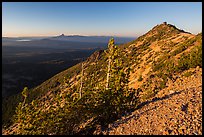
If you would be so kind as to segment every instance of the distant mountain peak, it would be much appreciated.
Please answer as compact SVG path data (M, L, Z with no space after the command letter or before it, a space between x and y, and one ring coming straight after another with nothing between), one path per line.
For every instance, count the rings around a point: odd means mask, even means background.
M60 37L64 37L66 35L62 34L61 33Z

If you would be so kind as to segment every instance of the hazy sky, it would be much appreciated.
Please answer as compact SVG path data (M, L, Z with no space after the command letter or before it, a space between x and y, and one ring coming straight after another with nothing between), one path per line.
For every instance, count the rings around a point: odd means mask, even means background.
M3 2L2 7L2 35L7 37L24 36L45 36L58 35L63 33L66 35L100 35L129 36L136 37L141 35L149 31L152 27L165 21L168 23L173 24L179 28L192 33L196 34L202 31L202 2Z

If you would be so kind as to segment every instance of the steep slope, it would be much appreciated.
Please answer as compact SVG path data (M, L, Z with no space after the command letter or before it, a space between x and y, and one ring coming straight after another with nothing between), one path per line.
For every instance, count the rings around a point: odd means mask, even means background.
M187 75L194 75L199 78L194 80L198 81L196 90L199 90L198 99L195 95L199 105L200 99L200 86L203 82L199 82L203 71L196 72L196 74L186 73L190 68L195 68L198 66L202 67L202 34L194 35L178 29L174 26L169 24L164 23L154 27L154 28L142 36L135 40L126 44L118 46L121 49L120 56L123 60L123 66L131 69L129 81L129 87L131 87L141 91L140 98L141 103L140 106L155 96L155 100L169 94L170 88L173 92L177 90L173 88L179 88L183 85L181 84L177 87L167 83L177 83L178 77L184 74ZM28 102L37 101L39 110L42 110L45 115L49 110L50 108L57 105L55 98L63 98L64 95L69 96L74 100L79 94L81 71L81 63L62 72L33 89L29 91ZM104 86L105 82L107 67L107 58L105 55L104 51L97 51L86 60L83 63L84 68L83 85L83 91L91 89L99 89L100 87L99 83ZM116 134L129 134L130 132L136 134L166 134L157 131L160 129L153 129L156 131L152 132L150 127L145 127L146 125L150 125L151 120L145 125L137 121L141 125L140 129L146 129L149 131L145 132L137 130L132 131L127 129L124 133L116 132L117 129L113 129L111 133ZM161 109L156 109L154 114L164 113L165 111L162 110L167 102L164 100L163 104L155 102L139 109L132 113L139 113L146 109L148 109L153 106L161 106ZM180 107L182 103L188 103L183 96L184 92L182 94L173 96L166 99L173 105L168 108L172 111L166 111L167 114L173 112L174 104L173 99L179 99L185 101L179 101L178 107ZM19 123L15 123L2 133L4 134L16 134L15 129ZM191 131L184 131L183 134L187 134L196 132L200 134L201 129L199 125L197 130L191 129ZM65 100L63 100L59 103L62 108L66 107ZM198 108L193 108L201 114L203 112L198 104ZM83 133L81 131L87 128L77 128L77 133ZM192 92L189 96L193 96L196 92ZM86 124L82 122L82 127L86 127ZM148 117L143 115L143 121ZM197 115L192 111L191 115ZM48 134L55 134L50 131ZM188 88L192 88L192 83ZM174 130L179 130L176 126ZM185 79L182 76L180 80ZM182 120L180 116L177 119ZM96 134L100 133L94 128L96 130ZM158 120L162 117L159 115ZM74 117L81 117L77 115ZM167 125L165 127L161 127L166 129ZM132 124L135 123L134 119ZM178 135L178 132L174 133Z
M128 114L115 122L109 125L109 129L105 129L107 130L102 132L106 135L108 131L110 135L170 135L201 135L202 133L202 74L202 69L198 67L184 72L183 74L190 72L195 73L188 77L182 75L181 73L174 83L167 83L170 85L166 88L165 88L158 92L158 94L144 102L138 107L141 108L135 111L130 114Z

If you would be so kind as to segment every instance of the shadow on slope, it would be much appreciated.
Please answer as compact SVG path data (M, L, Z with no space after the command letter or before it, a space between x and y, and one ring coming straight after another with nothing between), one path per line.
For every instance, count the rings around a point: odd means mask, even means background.
M143 114L149 111L156 109L158 106L155 106L151 108L144 111L137 115L135 114L132 115L132 111L133 112L138 109L140 109L147 105L150 105L148 104L153 103L159 101L168 99L172 97L173 96L180 94L183 90L177 92L175 92L168 95L165 95L162 97L161 98L155 97L151 100L146 101L139 104L137 108L134 110L132 110L128 113L126 114L126 118L122 120L120 120L117 122L113 124L113 126L107 129L105 129L109 131L115 128L119 127L120 124L122 124L126 123L133 118L136 119L137 119Z

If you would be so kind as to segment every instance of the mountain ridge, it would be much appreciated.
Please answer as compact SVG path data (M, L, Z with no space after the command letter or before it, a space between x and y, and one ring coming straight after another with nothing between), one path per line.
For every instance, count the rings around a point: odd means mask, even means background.
M68 35L60 34L62 35L55 36L51 36L35 37L2 37L2 41L5 42L17 42L26 40L29 41L44 41L48 40L52 41L50 40L56 41L54 40L59 41L76 42L80 43L78 42L98 43L96 42L101 43L105 43L112 37L114 37L116 41L116 43L121 44L121 43L125 43L134 39L136 38L134 37L126 37L120 36L122 37L118 36L92 36L76 35Z
M117 43L124 43L132 40L136 38L130 37L126 37L110 36L92 36L76 35L66 35L62 34L54 37L47 38L45 39L53 40L66 41L70 41L85 42L96 42L105 43L112 37L114 37Z

